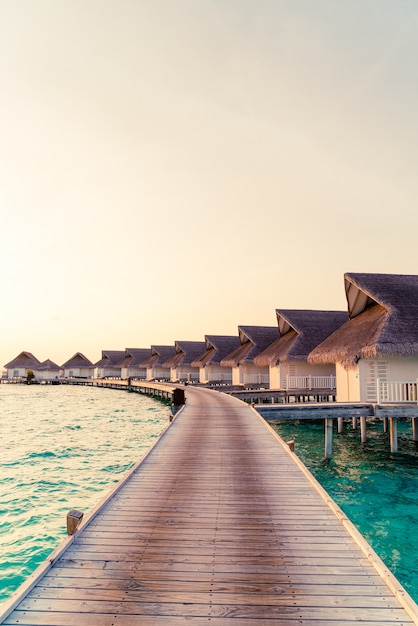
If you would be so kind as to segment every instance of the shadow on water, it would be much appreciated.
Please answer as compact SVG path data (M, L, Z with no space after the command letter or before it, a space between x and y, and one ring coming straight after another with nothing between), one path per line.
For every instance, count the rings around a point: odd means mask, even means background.
M332 459L324 460L324 420L310 421L275 422L270 424L284 440L294 439L295 443L295 452L321 484L357 527L380 557L396 576L414 599L418 602L418 578L416 536L418 532L418 445L413 440L410 420L398 420L398 443L399 451L395 456L390 452L389 435L383 432L382 422L378 420L367 420L367 443L361 444L359 429L353 430L351 422L345 422L343 434L334 433Z

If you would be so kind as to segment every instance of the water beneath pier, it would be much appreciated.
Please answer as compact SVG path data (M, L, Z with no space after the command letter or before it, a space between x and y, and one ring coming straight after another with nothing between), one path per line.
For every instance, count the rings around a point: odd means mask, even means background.
M270 423L285 441L295 440L295 452L362 533L377 553L414 599L418 603L418 551L416 538L418 534L418 450L411 438L411 420L399 421L399 453L391 456L387 434L383 433L382 421L378 420L368 420L368 440L366 444L360 444L360 431L352 429L351 422L345 423L344 434L338 435L334 431L333 456L329 464L324 462L324 421L311 422L306 421Z

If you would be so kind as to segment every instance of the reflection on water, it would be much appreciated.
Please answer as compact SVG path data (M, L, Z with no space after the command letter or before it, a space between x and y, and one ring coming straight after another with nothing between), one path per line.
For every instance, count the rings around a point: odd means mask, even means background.
M334 430L332 458L329 463L324 463L324 420L313 421L269 422L285 441L294 439L296 453L365 537L377 553L414 599L418 602L418 545L416 539L418 532L418 453L416 445L412 440L411 420L399 420L398 430L399 442L399 454L391 455L389 445L389 435L384 433L381 420L371 420L367 421L368 443L360 444L360 430L353 431L351 421L344 422L344 432L341 436Z

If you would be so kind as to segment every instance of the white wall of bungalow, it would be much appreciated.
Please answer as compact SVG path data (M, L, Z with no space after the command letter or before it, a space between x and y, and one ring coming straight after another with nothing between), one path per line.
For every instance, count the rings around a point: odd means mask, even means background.
M232 368L232 385L250 385L252 384L269 386L269 368L266 366L257 366L252 363L247 363L240 363L236 366Z
M121 376L121 368L110 366L106 367L95 367L94 370L94 375L93 373L94 378L120 378Z
M45 380L43 381L58 380L62 377L64 371L60 370L53 369L47 370L49 369L45 369L39 370L35 369L33 370L35 377L35 381L40 381Z
M378 379L383 383L400 381L411 382L417 381L418 377L418 358L396 357L386 357L388 358L365 359L361 359L352 367L347 369L340 363L336 363L337 402L377 402L378 399L377 390Z
M154 366L146 368L146 380L150 381L153 380L159 380L166 381L170 380L170 368L165 368L160 365L156 365Z
M199 382L199 368L188 365L181 366L181 364L176 367L170 368L170 381L173 382L185 381L190 382Z
M271 389L280 389L285 390L293 387L298 386L295 381L311 379L312 383L310 388L323 388L324 384L320 384L322 379L330 379L336 376L336 368L334 364L316 365L312 365L305 361L286 361L269 367L269 384Z
M121 378L125 379L127 378L131 378L143 380L147 378L147 369L137 366L129 366L121 368Z
M94 367L83 367L71 366L64 369L64 377L69 378L94 378Z
M199 382L203 384L214 382L219 382L228 384L232 384L232 368L218 365L207 364L206 366L199 368Z

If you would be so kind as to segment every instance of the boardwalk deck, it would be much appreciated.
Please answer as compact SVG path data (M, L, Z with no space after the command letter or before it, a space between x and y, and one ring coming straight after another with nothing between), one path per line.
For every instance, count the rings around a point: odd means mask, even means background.
M187 404L137 469L124 484L83 526L69 541L69 545L25 595L14 602L15 606L1 623L26 625L85 626L175 626L180 624L221 626L230 623L258 626L276 625L343 626L359 622L364 626L418 624L417 607L333 503L328 504L321 489L254 410L233 398L213 391L189 388L187 392Z

